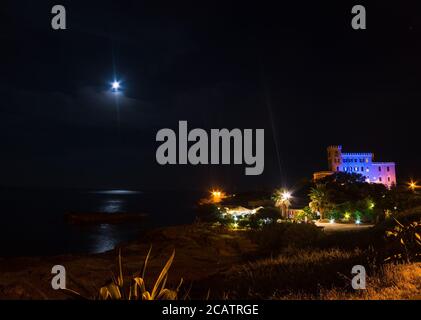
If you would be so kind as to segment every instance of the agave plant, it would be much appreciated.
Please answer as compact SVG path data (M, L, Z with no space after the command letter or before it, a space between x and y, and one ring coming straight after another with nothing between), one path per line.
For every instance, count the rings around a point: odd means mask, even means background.
M151 246L144 261L140 272L137 273L132 276L129 282L125 282L123 274L121 250L118 251L117 264L117 275L113 275L110 282L106 285L100 288L98 294L93 298L100 300L178 300L178 293L184 279L181 279L177 288L173 290L166 288L166 284L168 276L168 272L175 257L175 250L173 251L154 284L151 291L148 291L145 282L145 273L152 249ZM65 289L64 291L74 297L78 298L87 299L74 290Z
M386 262L390 260L410 262L415 261L421 259L421 221L417 222L415 221L405 225L401 223L396 219L394 219L397 223L393 230L386 231L386 236L394 240L395 246L399 248L398 252L392 255L385 259Z

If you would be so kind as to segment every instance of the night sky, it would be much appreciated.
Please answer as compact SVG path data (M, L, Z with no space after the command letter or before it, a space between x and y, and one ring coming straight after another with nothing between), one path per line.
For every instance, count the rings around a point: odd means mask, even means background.
M313 172L327 169L326 146L341 143L345 152L374 152L377 161L397 161L398 182L404 182L410 177L421 179L420 121L421 91L421 10L409 1L404 2L331 1L287 2L201 1L45 1L2 1L0 8L1 71L0 82L0 186L166 189L206 189L217 185L233 190L269 188L282 185L291 186L303 178L310 178ZM159 143L155 141L156 131L166 127L177 129L179 120L187 120L190 128L265 128L265 172L260 176L244 176L244 166L161 166L156 163L155 153ZM54 31L51 27L51 9L54 4L63 4L67 11L67 31ZM367 11L367 30L356 31L351 28L351 7L356 4L365 4ZM123 94L120 98L120 123L117 118L114 98L109 89L115 74L122 82ZM279 148L280 163L275 151L275 141Z

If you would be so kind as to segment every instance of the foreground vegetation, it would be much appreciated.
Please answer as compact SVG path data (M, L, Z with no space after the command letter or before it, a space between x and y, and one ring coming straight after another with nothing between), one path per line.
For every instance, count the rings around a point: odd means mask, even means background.
M421 220L404 225L397 221L391 230L384 230L384 226L360 231L331 234L327 235L312 225L298 224L267 226L261 231L250 233L259 245L262 256L252 261L232 268L224 275L226 282L224 296L230 299L370 299L421 299ZM351 270L354 265L363 265L367 273L367 290L354 290L351 285Z
M154 284L148 289L145 274L152 248L151 246L141 268L138 272L132 275L128 276L124 274L121 254L121 250L119 250L117 260L115 273L111 278L108 283L101 287L96 295L91 297L84 296L78 292L67 288L62 290L64 293L77 299L84 299L113 300L178 300L178 292L182 283L182 279L176 289L170 289L166 287L168 277L168 273L175 256L175 250L172 254L160 273Z
M284 254L276 258L264 259L233 271L238 273L233 279L233 285L249 283L249 288L238 286L236 291L231 291L229 297L236 298L283 299L326 299L330 300L345 299L421 299L421 263L375 265L373 262L365 261L363 252L359 251L328 250L330 251L296 251L293 255ZM352 276L350 272L353 265L361 264L368 267L366 290L354 290L351 286L351 280Z
M115 274L110 281L100 288L96 298L103 299L139 299L143 300L160 299L264 299L412 299L421 298L421 220L402 223L395 220L370 229L326 234L319 228L311 224L285 223L270 224L256 230L228 231L235 237L240 235L257 246L252 255L243 256L243 261L184 287L172 283L173 289L167 289L168 272L174 258L174 251L155 281L148 291L146 286L145 269L150 257L150 250L140 271L126 279L123 275L120 254ZM351 268L356 265L363 265L367 273L367 290L354 290L351 285ZM209 235L217 238L221 230L207 225L207 229L212 229ZM198 230L204 226L197 225Z

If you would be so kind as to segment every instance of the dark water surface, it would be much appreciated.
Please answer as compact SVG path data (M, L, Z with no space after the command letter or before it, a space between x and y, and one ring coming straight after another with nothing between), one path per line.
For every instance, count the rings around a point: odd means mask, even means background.
M199 193L171 191L153 192L118 190L41 190L19 189L1 189L0 196L0 256L13 256L46 255L73 253L98 253L113 249L119 243L134 239L150 228L157 227L190 223L195 219L194 205L202 195ZM65 222L64 215L70 212L106 212L110 214L121 212L138 213L147 213L149 217L142 221L114 225L108 224L101 224L85 226L69 224Z

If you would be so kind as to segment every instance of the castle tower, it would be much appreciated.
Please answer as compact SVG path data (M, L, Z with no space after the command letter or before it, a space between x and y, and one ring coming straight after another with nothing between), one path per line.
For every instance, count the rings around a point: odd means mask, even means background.
M339 171L339 169L338 169L342 164L342 148L341 144L336 146L330 146L327 148L328 158L328 167L329 171Z

